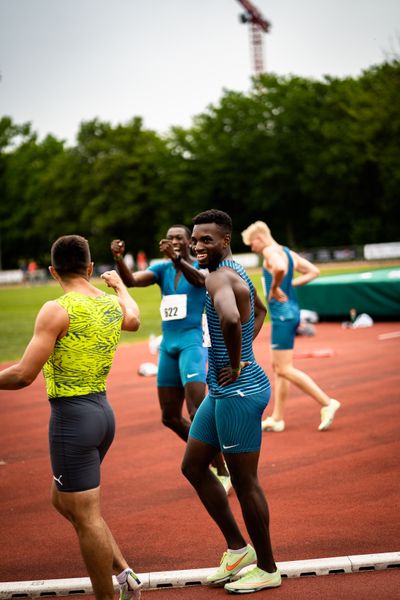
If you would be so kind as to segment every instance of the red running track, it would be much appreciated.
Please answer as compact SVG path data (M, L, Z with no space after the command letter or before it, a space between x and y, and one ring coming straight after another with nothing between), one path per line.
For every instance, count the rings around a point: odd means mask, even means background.
M319 409L316 403L292 387L286 413L287 430L283 433L264 433L260 464L260 476L270 505L272 538L277 562L350 555L399 551L400 523L398 506L399 488L399 401L400 377L399 360L400 338L378 339L381 334L400 331L400 323L377 323L370 329L345 330L337 323L318 324L316 337L296 339L296 353L301 354L323 349L334 350L332 357L295 359L296 366L307 371L329 394L343 402L332 429L318 433ZM217 566L225 543L180 472L183 443L161 425L154 378L144 378L136 375L140 362L153 360L146 343L120 346L109 380L108 393L117 417L117 436L103 465L102 478L103 513L120 546L138 572L163 571ZM11 581L87 577L73 529L51 507L49 497L51 478L47 446L47 425L49 409L41 376L31 387L17 392L0 392L1 437L0 442L0 582ZM393 600L400 597L400 571L385 571L284 580L282 588L262 592L272 598L376 599ZM222 589L186 588L148 591L143 595L156 600L190 598L196 599L226 597ZM267 372L271 374L268 346L270 330L266 324L256 342L256 356ZM232 494L231 501L235 513L242 522L236 497Z

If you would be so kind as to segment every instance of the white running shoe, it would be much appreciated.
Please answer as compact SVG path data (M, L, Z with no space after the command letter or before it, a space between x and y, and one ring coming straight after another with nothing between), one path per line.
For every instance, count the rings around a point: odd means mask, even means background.
M323 407L320 412L321 416L321 421L318 430L321 431L327 430L333 422L336 411L340 408L341 404L340 402L336 400L331 398L328 406Z
M134 571L130 570L129 572L126 572L126 578L125 583L119 584L120 596L120 600L140 600L141 594L141 589L143 585Z
M262 421L262 430L264 431L283 432L285 429L285 424L284 420L276 420L272 417L267 417L266 419Z

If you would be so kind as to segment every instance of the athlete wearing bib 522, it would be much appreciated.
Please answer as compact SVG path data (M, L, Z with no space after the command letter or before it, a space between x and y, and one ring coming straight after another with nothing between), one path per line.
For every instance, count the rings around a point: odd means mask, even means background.
M203 345L202 317L205 301L205 287L196 287L190 284L183 274L176 283L176 269L172 261L168 260L149 267L148 271L154 274L155 282L159 285L162 296L160 311L162 322L162 341L160 347L157 378L157 386L162 387L185 387L187 383L196 382L206 383L206 356ZM196 260L192 265L194 269L198 269L198 264Z
M196 490L201 501L224 535L228 549L223 555L219 568L207 578L209 585L224 585L227 592L246 593L280 585L281 577L274 560L269 533L269 515L267 503L258 479L257 471L261 440L261 417L269 399L270 389L268 378L256 361L253 353L252 342L261 329L266 311L250 279L242 267L232 260L230 245L232 226L231 218L224 212L212 209L199 214L193 219L192 246L200 265L209 269L206 279L207 297L206 308L211 344L209 351L208 395L199 408L192 424L181 470ZM208 464L221 449L224 455L241 508L244 521L254 547L246 543L233 515L221 485L210 474ZM256 561L258 565L236 581L229 582L241 569Z
M321 419L318 429L323 431L329 428L340 405L338 401L328 396L313 380L309 375L293 366L293 350L296 330L300 320L300 311L295 292L295 287L305 284L319 275L319 269L309 261L285 247L281 246L274 240L266 223L258 220L242 232L243 241L255 252L263 257L263 284L271 315L272 332L271 339L272 360L275 377L275 401L272 415L263 421L263 429L281 432L285 430L284 407L288 394L290 382L294 384L318 402L321 407L320 412ZM300 273L299 277L294 278L295 271Z
M162 414L162 424L174 431L182 440L187 441L191 421L204 397L206 380L206 350L203 346L203 336L202 319L206 294L204 283L205 275L196 261L192 260L189 252L190 240L190 232L186 226L177 224L169 228L165 239L160 240L160 251L167 259L143 271L131 273L123 259L125 244L120 240L114 240L110 245L119 272L125 284L129 287L145 287L156 283L160 288L162 297L160 308L162 323L162 341L159 354L157 378L157 391ZM228 472L222 456L217 456L213 464L216 470L216 474L224 483L227 493L231 486ZM185 399L190 421L181 413Z
M51 410L49 433L50 452L53 471L52 502L57 511L72 523L79 537L81 551L92 583L95 596L100 600L114 600L113 572L115 568L120 586L120 600L138 598L142 584L125 560L101 514L100 505L100 465L113 439L115 426L113 411L106 397L106 380L120 335L121 328L130 331L136 331L140 325L138 308L115 271L104 273L103 278L109 287L114 289L117 296L107 294L92 286L89 280L93 270L88 242L78 235L60 237L51 248L52 264L50 272L64 290L64 295L44 305L37 316L34 334L20 362L0 373L0 389L18 389L29 385L43 368Z
M189 254L190 233L184 225L175 225L168 229L166 239L160 240L160 251L170 258L145 270L132 273L127 267L123 259L125 244L120 240L114 240L110 245L120 275L127 287L145 287L156 284L160 287L162 297L160 309L163 336L159 355L157 379L158 395L162 413L162 422L186 441L190 424L182 415L183 400L186 399L189 416L193 417L204 395L206 376L206 363L204 350L202 344L202 316L205 300L204 275L192 260ZM183 267L192 272L192 279L191 283L186 279Z

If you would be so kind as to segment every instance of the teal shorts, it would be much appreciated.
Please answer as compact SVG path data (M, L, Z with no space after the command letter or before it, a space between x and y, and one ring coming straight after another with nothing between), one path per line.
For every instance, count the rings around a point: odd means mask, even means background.
M162 346L160 347L159 356L157 378L157 387L184 387L187 383L194 382L206 383L206 374L207 348L197 345L192 345L187 347L179 349L175 351L167 350Z
M294 348L294 342L296 334L296 331L300 322L300 318L293 318L295 319L272 320L271 343L271 348L274 350L289 350Z
M260 449L262 436L261 423L263 413L269 401L270 395L270 388L260 393L247 396L241 396L237 395L228 397L216 398L209 394L202 402L196 413L190 429L189 436L208 444L225 453L231 453L254 452Z

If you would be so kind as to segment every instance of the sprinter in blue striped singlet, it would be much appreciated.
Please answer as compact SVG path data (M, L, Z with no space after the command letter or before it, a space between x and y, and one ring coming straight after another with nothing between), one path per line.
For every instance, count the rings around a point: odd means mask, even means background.
M211 342L209 351L208 394L201 404L192 423L182 469L184 474L196 490L204 506L219 527L229 548L223 555L219 568L207 578L209 585L224 585L228 592L247 593L281 585L281 577L274 560L270 539L268 506L257 476L257 471L261 441L261 424L262 414L269 400L270 386L268 378L256 361L253 353L252 342L261 329L266 311L250 279L242 267L232 259L230 247L232 221L226 213L213 209L199 214L193 219L192 246L200 266L210 269L205 281L207 291L206 310ZM222 486L209 470L209 465L219 451L223 452L241 508L245 524L253 545L247 544L234 518ZM237 581L230 581L241 569L253 563L258 564Z
M293 352L296 330L300 321L300 309L296 297L295 288L311 281L319 275L319 269L309 261L295 252L277 243L272 236L267 224L258 220L241 233L245 244L250 246L253 252L260 254L263 258L263 281L271 318L271 341L272 361L275 378L274 392L275 396L273 413L263 421L263 429L277 432L281 432L285 430L284 408L291 382L312 398L320 405L320 417L319 431L324 431L331 426L336 412L340 406L340 402L328 396L315 382L308 374L293 366ZM301 274L294 278L295 271Z

